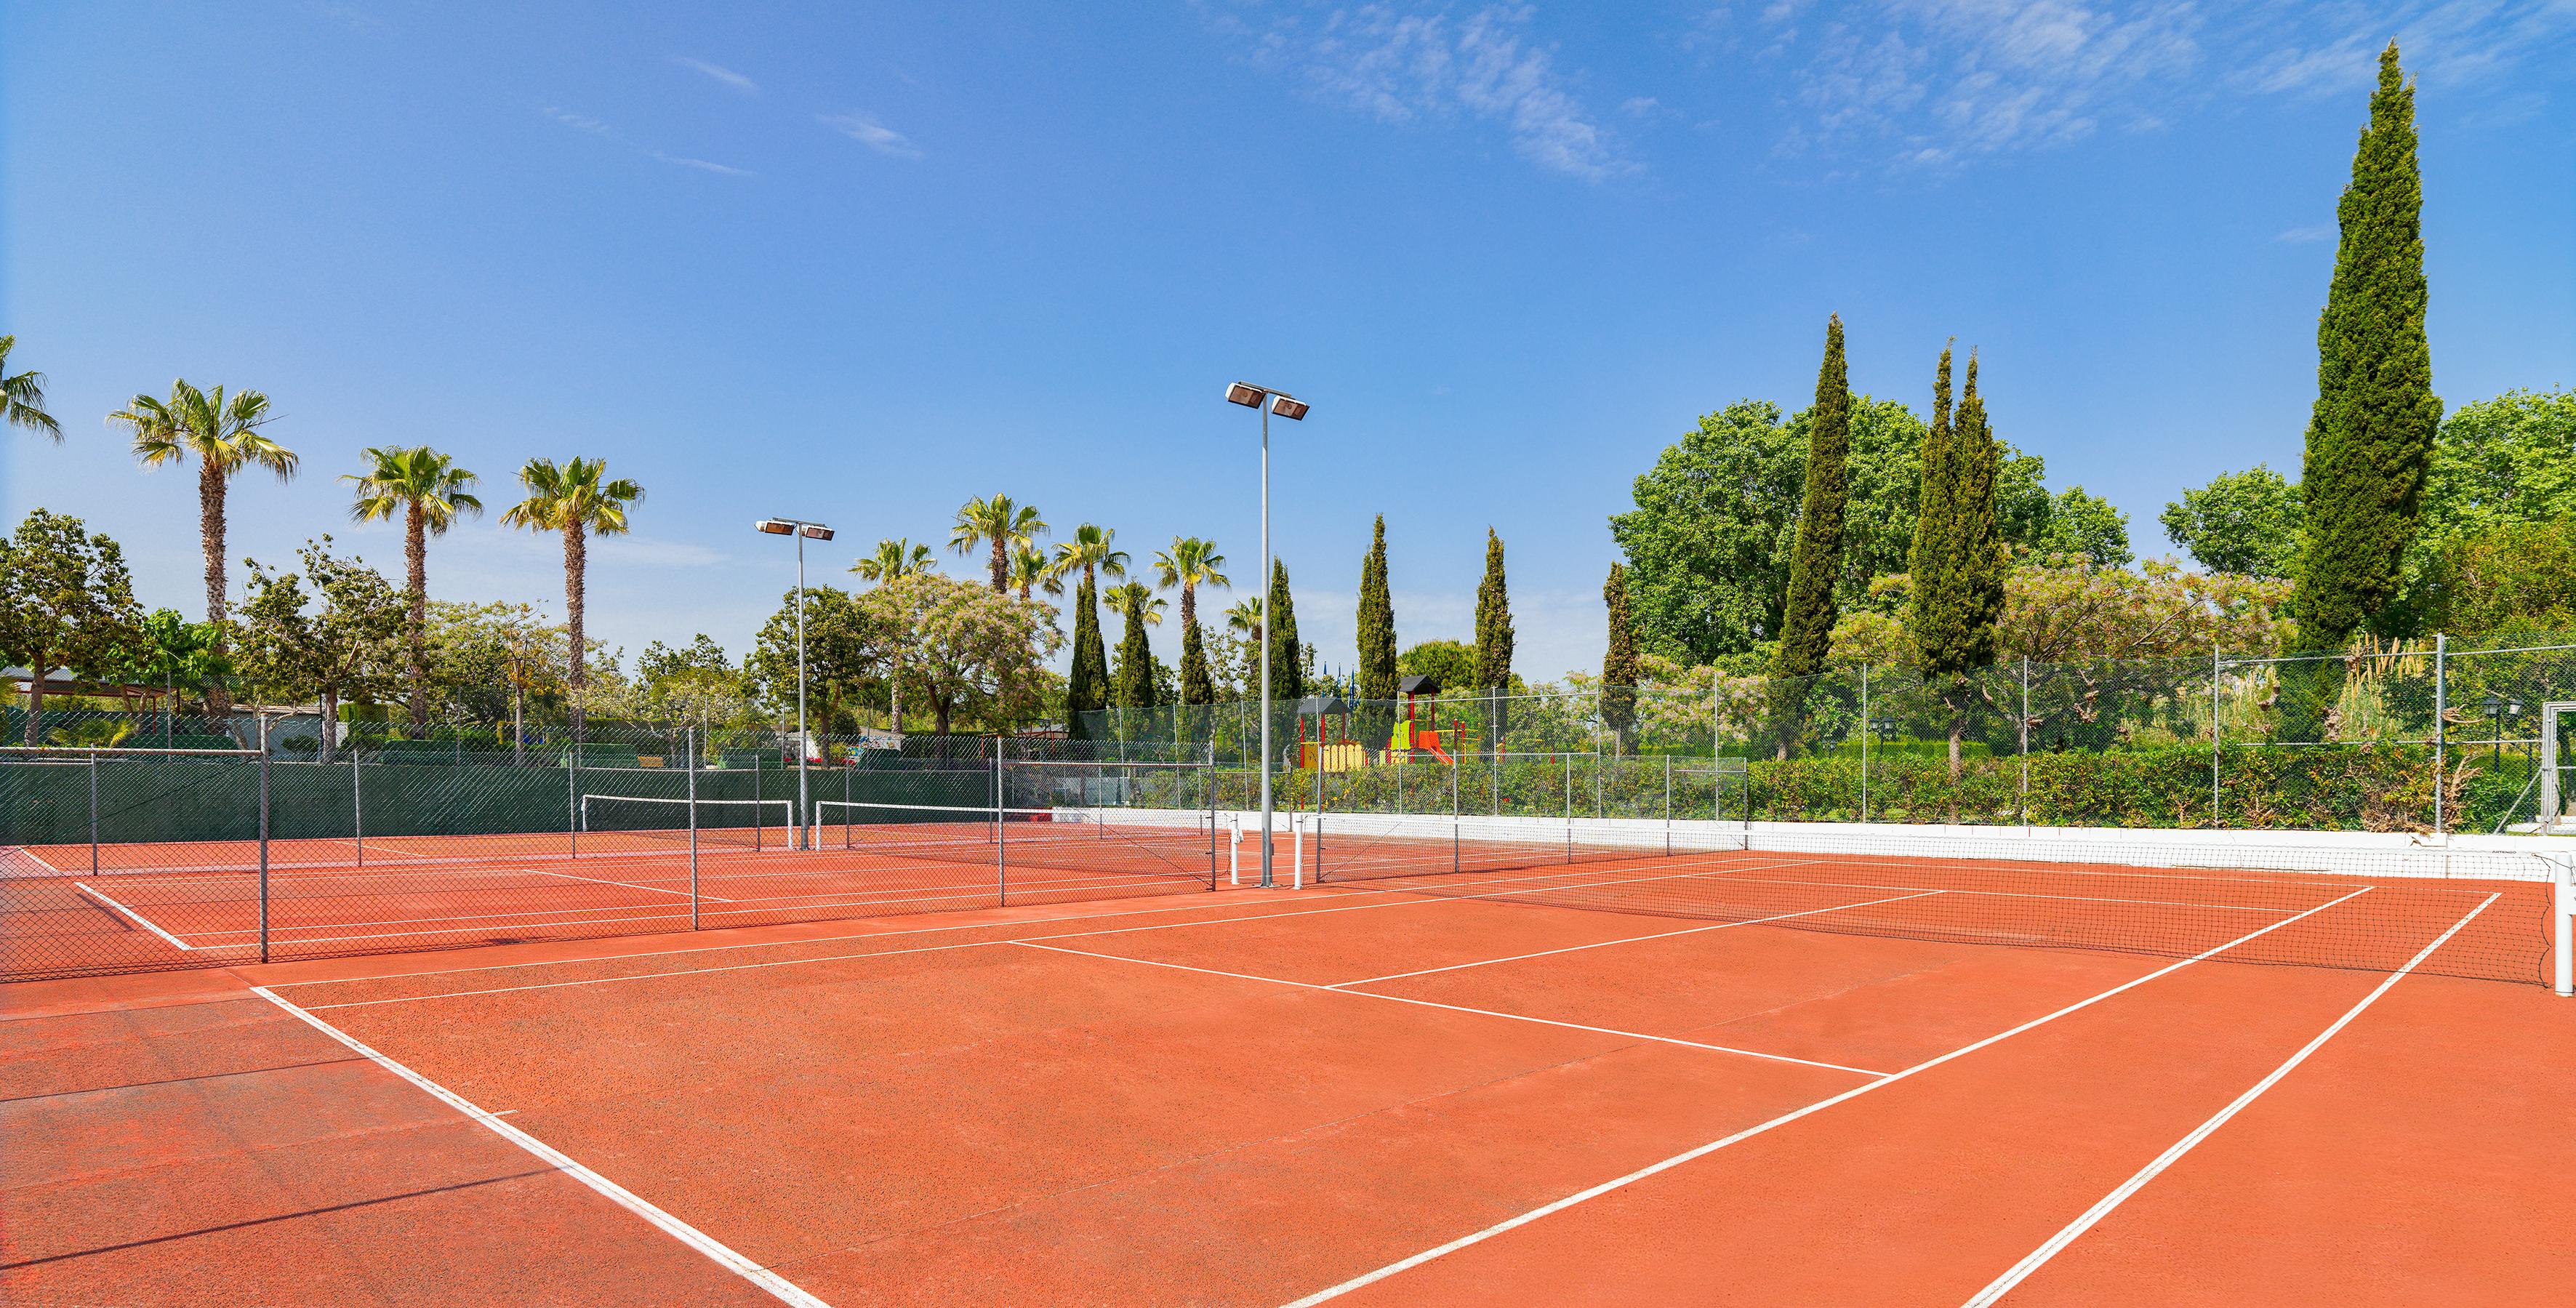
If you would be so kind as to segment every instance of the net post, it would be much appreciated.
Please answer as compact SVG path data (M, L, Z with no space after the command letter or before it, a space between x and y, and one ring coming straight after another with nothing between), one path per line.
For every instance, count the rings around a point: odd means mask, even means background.
M2554 990L2559 997L2576 997L2576 856L2561 856L2556 861L2553 891L2555 963Z
M255 711L259 749L258 774L258 880L257 888L260 961L270 962L271 945L270 859L271 785L268 719Z
M684 731L688 832L691 926L692 931L701 929L701 903L695 730L692 726Z
M2555 963L2554 990L2559 997L2576 997L2576 856L2560 856L2556 862L2553 891Z
M1304 883L1304 850L1303 815L1292 811L1290 821L1292 840L1292 889L1302 890Z

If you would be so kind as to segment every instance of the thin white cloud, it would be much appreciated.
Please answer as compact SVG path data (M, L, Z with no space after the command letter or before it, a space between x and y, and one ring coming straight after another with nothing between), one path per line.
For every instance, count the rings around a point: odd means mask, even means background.
M684 56L673 56L671 62L695 71L743 95L757 95L760 89L757 83L747 76L720 65Z
M1543 169L1596 182L1639 170L1612 135L1602 128L1555 67L1553 50L1529 38L1535 10L1527 5L1486 7L1459 19L1444 9L1413 13L1385 3L1354 8L1279 14L1257 30L1231 20L1218 24L1231 35L1248 35L1256 62L1292 72L1313 94L1391 123L1404 124L1462 116L1501 127L1516 152Z
M724 176L739 177L757 176L749 170L698 158L671 154L656 148L638 145L623 138L608 124L592 117L549 105L539 111L549 119L570 128L615 144L636 153L670 165Z
M2496 75L2514 65L2576 56L2576 0L2404 0L2383 4L2214 4L2206 0L1877 0L1837 15L1809 14L1800 0L1777 0L1759 11L1759 25L1774 37L1799 115L1781 128L1778 153L1875 156L1895 170L1956 167L1986 156L2059 147L2108 131L2160 131L2178 114L2230 95L2345 95L2370 84L2379 50L2394 36L2410 73L2469 97L2510 90Z
M2320 242L2335 239L2339 233L2336 224L2327 223L2295 227L2280 232L2275 238L2278 242L2297 244Z
M860 142L880 154L903 159L921 159L924 152L901 133L889 128L869 114L853 112L836 115L817 115L818 121L831 129Z
M1646 118L1656 115L1660 107L1658 99L1654 97L1639 96L1630 98L1622 102L1620 108L1621 112L1631 117Z

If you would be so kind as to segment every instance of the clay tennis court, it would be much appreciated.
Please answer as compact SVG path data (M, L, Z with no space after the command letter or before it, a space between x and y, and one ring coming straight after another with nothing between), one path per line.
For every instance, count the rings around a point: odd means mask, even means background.
M2541 983L2551 941L2547 882L1933 860L1738 849L1466 873L642 935L17 984L8 988L5 1287L25 1303L2051 1303L2546 1303L2576 1275L2564 1174L2576 1160L2576 1009Z

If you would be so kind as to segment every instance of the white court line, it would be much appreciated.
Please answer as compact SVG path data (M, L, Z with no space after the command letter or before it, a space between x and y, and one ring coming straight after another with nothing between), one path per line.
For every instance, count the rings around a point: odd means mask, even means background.
M1239 979L1326 993L1339 994L1549 1026L1632 1039L1846 1072L1869 1077L1887 1077L1886 1072L1753 1050L1511 1013L1366 991L1340 989L1333 986L1155 960L1070 949L1023 939L989 943L1019 945L1051 952Z
M477 971L598 962L714 951L995 928L1192 910L1175 908L1116 912L902 930L735 945L716 945L575 959L537 961L386 975L275 983L280 987L346 984ZM885 955L969 948L1012 942L1017 939L974 941L915 950L871 951L561 981L308 1006L313 1010L410 1002L554 988L583 986L849 960ZM1443 898L1373 898L1359 905L1253 914L1239 914L1148 926L1112 928L1029 937L1035 941L1180 929L1278 918L1477 901L1456 896Z
M1919 892L1850 904L1837 905L1735 921L1533 952L1520 955L1474 961L1337 983L1325 988L1341 989L1394 980L1620 945L1734 928L1902 901L1946 893L1939 890L1924 890Z
M598 884L617 886L676 896L683 899L691 898L691 892L630 882L591 877L548 869L527 869L540 875L565 878ZM732 900L701 893L695 897L706 902L736 902Z
M2492 893L2278 1067L2143 1168L1970 1299L1963 1308L1983 1308L1996 1302L2289 1074L2498 899L2501 893Z
M1311 1308L1587 1201L1615 1191L1850 1100L1940 1066L2099 1003L2369 892L2374 887L2364 886L2340 898L2299 913L2035 1019L1811 1104L1539 1207L1291 1302L1283 1308Z
M399 1077L544 1162L638 1216L679 1241L785 1303L804 1308L829 1308L828 1304L775 1273L559 1151L287 1001L263 986L252 986L252 992L358 1054Z
M80 881L74 881L73 885L94 900L139 925L179 950L193 951L194 947L113 898Z

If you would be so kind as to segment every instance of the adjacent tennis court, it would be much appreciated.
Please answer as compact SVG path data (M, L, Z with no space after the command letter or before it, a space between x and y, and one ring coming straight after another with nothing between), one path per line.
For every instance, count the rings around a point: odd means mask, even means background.
M1745 829L1726 847L1692 848L1690 830L1307 818L1279 853L1302 889L1235 888L1231 825L1130 812L1123 836L1068 811L824 824L786 847L699 846L697 862L624 846L501 867L371 866L363 877L515 877L528 895L567 875L627 884L618 938L553 939L432 953L255 963L209 911L159 946L236 950L217 968L12 985L4 1114L15 1146L0 1280L14 1301L342 1301L1403 1304L1476 1302L2317 1303L2545 1301L2576 1272L2560 1175L2576 1160L2576 1007L2552 993L2565 864L2535 849L2265 848L2025 838L2016 846ZM821 902L860 874L830 865L858 853L964 905L736 927L680 917ZM987 879L1016 847L1069 898L1000 905ZM295 895L270 939L311 939L364 894ZM132 914L236 902L164 873ZM1143 884L1185 881L1189 896L1097 899L1106 867Z

